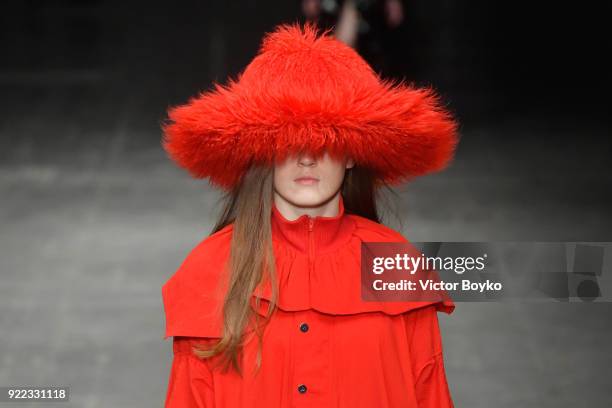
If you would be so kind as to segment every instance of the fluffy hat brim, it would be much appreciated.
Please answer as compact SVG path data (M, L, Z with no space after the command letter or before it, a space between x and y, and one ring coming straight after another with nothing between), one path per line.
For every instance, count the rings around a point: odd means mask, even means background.
M406 83L380 79L354 50L331 37L317 35L315 27L307 25L302 29L297 25L282 25L266 36L258 55L237 80L229 79L227 85L214 83L212 90L200 93L186 104L169 109L169 122L164 125L163 146L172 159L196 178L209 178L212 184L227 190L235 186L249 166L256 163L271 165L293 153L307 151L319 154L325 149L335 156L348 155L359 165L371 169L375 177L389 184L398 184L419 176L445 168L453 156L458 140L457 123L441 103L433 88L417 88Z

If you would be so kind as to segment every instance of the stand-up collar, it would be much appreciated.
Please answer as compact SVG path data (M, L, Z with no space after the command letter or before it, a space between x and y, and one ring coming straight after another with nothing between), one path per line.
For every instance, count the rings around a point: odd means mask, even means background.
M273 203L271 222L273 238L277 240L288 244L299 251L314 255L329 251L348 242L355 227L354 221L344 213L344 205L342 195L340 195L338 213L336 216L318 216L312 217L307 214L303 214L295 220L287 220Z

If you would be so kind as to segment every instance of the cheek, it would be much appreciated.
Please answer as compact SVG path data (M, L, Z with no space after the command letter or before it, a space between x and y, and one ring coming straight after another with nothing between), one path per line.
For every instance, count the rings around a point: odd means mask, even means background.
M288 188L290 177L290 173L286 167L279 166L274 168L273 177L274 188L278 190L283 190Z
M328 170L325 175L323 179L325 180L324 184L325 190L335 191L341 186L344 176L345 172L344 168L340 167L333 167Z
M282 176L284 175L279 173L275 173L274 176L274 190L278 191L278 192L282 193L286 192L288 188L290 188L291 187L287 185L287 178Z

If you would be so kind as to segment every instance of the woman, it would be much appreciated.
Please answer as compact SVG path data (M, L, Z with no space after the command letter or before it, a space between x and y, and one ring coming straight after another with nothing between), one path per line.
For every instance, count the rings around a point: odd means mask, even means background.
M279 26L265 37L259 53L238 78L190 100L187 104L171 109L162 144L171 158L197 178L208 178L212 185L226 190L226 206L211 235L199 242L162 289L166 319L166 337L173 337L174 356L165 403L165 407L452 407L452 402L445 376L437 310L451 314L455 305L449 300L413 302L366 302L361 299L360 254L361 242L407 242L401 234L379 223L375 196L381 187L402 183L414 177L443 169L452 157L457 141L457 125L448 112L441 108L433 91L382 81L354 50L307 23L303 28L296 24Z

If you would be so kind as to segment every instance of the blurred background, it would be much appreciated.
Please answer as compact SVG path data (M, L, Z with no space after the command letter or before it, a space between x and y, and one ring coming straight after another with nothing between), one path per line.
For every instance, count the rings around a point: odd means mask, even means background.
M239 73L256 54L262 35L281 22L316 20L329 27L361 53L383 77L393 77L436 88L461 123L461 140L454 163L445 171L397 188L400 223L391 215L386 220L413 241L612 241L612 139L610 123L610 16L603 2L400 0L364 1L167 1L129 2L94 0L11 0L3 2L0 17L0 385L70 385L72 407L162 407L172 358L171 339L163 341L164 321L161 287L196 243L209 233L218 212L218 192L172 165L160 147L160 125L168 108ZM448 380L457 407L612 407L609 373L612 366L612 303L547 303L538 304L460 303L452 316L440 315Z

